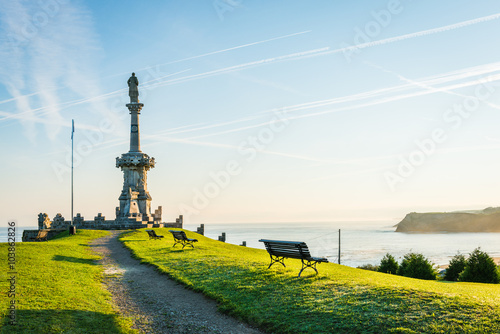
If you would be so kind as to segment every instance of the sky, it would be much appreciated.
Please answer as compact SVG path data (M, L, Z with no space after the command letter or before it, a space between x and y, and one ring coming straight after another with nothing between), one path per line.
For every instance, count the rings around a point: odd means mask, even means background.
M113 220L124 177L114 159L129 150L128 78L133 71L139 79L139 101L145 104L140 116L142 151L156 160L156 166L147 173L153 208L163 206L163 221L173 221L182 213L187 224L216 223L376 221L399 222L409 212L450 211L500 206L500 43L496 40L500 29L500 2L491 0L389 1L204 0L192 1L88 1L58 0L22 1L0 0L0 146L2 183L0 221L16 220L20 226L36 226L38 213L45 212L51 218L60 213L69 220L71 213L71 124L74 119L74 210L90 220L99 213Z

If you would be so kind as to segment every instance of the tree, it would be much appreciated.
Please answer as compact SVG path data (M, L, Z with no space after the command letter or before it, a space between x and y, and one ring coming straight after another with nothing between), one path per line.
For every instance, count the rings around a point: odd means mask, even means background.
M461 274L465 268L467 260L466 260L465 256L461 254L456 254L450 261L448 268L447 268L444 276L444 280L449 281L458 281L459 277L460 273Z
M470 282L491 283L500 283L500 275L498 271L497 267L494 261L487 253L480 250L480 248L476 248L470 255L467 260L465 268L459 276L460 281Z
M437 276L437 272L434 268L432 263L426 258L422 254L414 253L409 253L404 256L404 258L402 262L398 269L397 274L408 277L422 279L431 280L435 280Z
M391 254L387 253L382 259L378 268L379 273L380 272L392 274L396 274L399 266L397 262L393 256Z

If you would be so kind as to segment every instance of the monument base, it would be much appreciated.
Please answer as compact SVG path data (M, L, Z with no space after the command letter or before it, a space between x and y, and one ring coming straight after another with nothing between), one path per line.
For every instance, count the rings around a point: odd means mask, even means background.
M76 217L73 220L73 224L77 230L85 229L96 230L129 230L145 228L183 228L183 216L181 215L173 222L165 222L155 221L153 216L147 217L147 220L141 220L145 217L139 215L128 217L119 217L114 220L106 220L104 215L103 217L101 213L94 217L94 220L86 220L78 213ZM44 213L40 213L38 222L39 228L38 230L26 230L23 234L22 242L33 241L40 230L49 231L49 239L59 233L68 230L71 223L71 221L66 221L59 212L52 221L48 217L48 215Z

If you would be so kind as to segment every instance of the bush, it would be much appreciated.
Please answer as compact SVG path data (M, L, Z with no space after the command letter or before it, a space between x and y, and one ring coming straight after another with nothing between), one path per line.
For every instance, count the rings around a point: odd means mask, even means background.
M387 253L382 259L378 268L379 273L380 272L392 274L396 274L399 266L397 262L393 256L391 254Z
M414 278L430 280L435 280L437 276L437 272L434 268L432 263L421 254L415 253L409 253L404 256L404 258L402 262L398 269L397 274L403 276Z
M379 266L371 264L365 264L360 266L359 266L356 268L361 269L373 271L378 271Z
M459 277L459 276L463 271L465 268L467 260L466 259L464 255L458 254L457 253L450 261L449 266L446 270L444 277L444 280L449 281L458 281Z
M459 277L460 281L470 282L491 283L500 283L500 275L498 271L497 267L492 258L486 253L480 250L480 248L476 248L470 255L467 260L465 268Z

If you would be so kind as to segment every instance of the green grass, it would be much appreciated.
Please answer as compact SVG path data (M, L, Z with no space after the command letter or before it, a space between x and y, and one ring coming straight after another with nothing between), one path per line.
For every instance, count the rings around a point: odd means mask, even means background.
M218 301L222 311L273 332L284 333L393 333L489 333L500 332L500 285L426 281L357 269L330 263L318 265L319 275L310 269L305 270L301 278L296 278L300 268L300 260L286 259L287 269L277 264L267 271L269 257L266 251L222 243L187 231L188 237L195 237L201 241L195 244L195 249L172 248L173 242L170 234L164 229L156 229L157 234L167 235L164 240L148 240L147 234L141 230L122 234L121 241L143 262L153 265L176 280Z
M104 236L110 232L98 231L79 230L76 236L69 236L66 231L56 239L47 242L27 243L16 243L16 278L17 326L11 326L6 316L8 304L11 300L6 293L9 288L7 277L8 268L7 263L8 244L4 243L0 244L0 258L2 270L0 272L0 300L2 319L0 333L135 333L130 329L131 321L116 314L111 305L111 296L102 286L103 273L102 268L94 261L100 258L92 253L88 244L92 239Z

